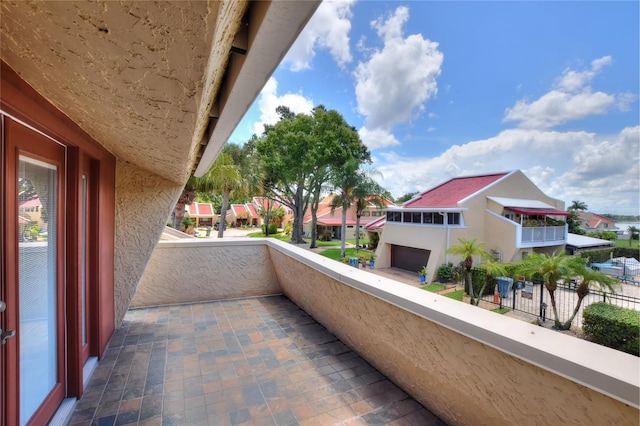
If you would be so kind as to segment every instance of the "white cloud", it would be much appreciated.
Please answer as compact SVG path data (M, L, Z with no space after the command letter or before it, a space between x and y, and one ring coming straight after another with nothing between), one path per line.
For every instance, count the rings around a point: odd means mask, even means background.
M277 90L278 83L272 76L266 84L259 96L258 103L258 107L260 111L260 120L253 124L253 133L259 135L263 133L265 124L274 124L279 121L279 117L276 111L277 107L283 105L288 107L293 113L310 113L313 108L313 101L300 94L287 93L278 97Z
M507 108L504 121L519 121L521 127L542 129L553 127L568 121L580 119L595 114L604 114L615 101L615 96L600 92L592 93L590 89L586 89L583 93L573 94L556 90L550 91L534 102L529 103L527 99L518 101L514 107Z
M512 107L506 109L503 121L512 121L519 122L519 126L524 128L541 129L550 128L570 121L582 119L590 115L605 114L612 106L617 105L620 110L627 110L635 98L632 94L625 93L617 96L599 91L594 92L589 85L594 78L604 67L612 62L611 56L606 56L601 58L593 60L590 68L582 70L565 69L562 74L556 81L552 90L533 101L525 98L520 100Z
M367 147L371 150L386 147L393 146L401 144L392 134L384 130L380 129L376 129L370 130L366 127L362 127L359 131L360 138Z
M453 146L436 158L401 157L393 153L382 154L376 161L376 166L385 178L381 182L395 197L411 191L424 191L455 176L500 172L520 169L545 193L568 203L576 199L586 202L590 210L598 212L637 212L640 205L640 127L624 128L619 134L608 137L603 137L583 131L571 132L544 131L527 129L509 129L491 138Z
M437 129L434 127L429 127L427 130L427 132L433 132Z
M342 68L348 63L352 61L352 56L350 52L349 35L351 28L352 7L356 0L342 0L340 1L323 1L318 8L285 57L283 63L288 64L292 71L298 71L311 68L311 63L318 47L328 49L338 66Z
M409 10L405 7L398 7L393 14L384 21L381 17L371 23L385 45L380 49L373 49L368 61L359 63L355 69L357 110L366 117L365 126L368 132L378 131L388 133L398 124L410 121L414 115L422 113L426 102L437 94L437 78L440 74L444 54L438 50L438 43L423 38L420 33L403 37L403 26L409 18Z

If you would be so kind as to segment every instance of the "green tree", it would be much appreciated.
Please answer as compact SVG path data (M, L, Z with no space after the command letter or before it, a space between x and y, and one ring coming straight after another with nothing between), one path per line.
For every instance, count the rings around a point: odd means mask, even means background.
M351 159L341 168L335 170L331 178L332 187L338 190L338 194L333 197L331 201L331 212L333 213L339 208L341 208L341 246L340 259L345 258L346 244L346 222L347 212L356 198L355 192L355 188L359 183L362 178L360 173L360 164L356 159Z
M468 239L458 238L459 244L450 247L446 252L462 257L465 271L465 277L469 292L471 303L476 305L480 302L477 301L473 287L471 270L473 266L473 258L474 256L482 258L490 258L491 254L486 249L486 243L480 243L475 239L466 240ZM482 296L480 293L478 297Z
M355 128L347 124L342 116L335 110L326 110L322 105L314 108L312 114L293 114L287 107L278 107L277 111L281 118L279 122L266 128L264 135L257 140L256 147L265 173L264 188L273 194L275 199L292 210L295 217L290 240L294 243L306 243L302 237L303 218L308 206L312 203L312 244L314 239L316 224L315 213L323 186L327 181L332 169L342 167L349 158L357 158L361 162L370 160L370 153L361 141Z
M575 211L586 211L589 209L588 208L587 204L583 202L578 200L574 200L571 205L568 209L568 210Z
M172 215L173 217L173 227L178 230L181 230L183 221L185 214L185 210L187 205L191 204L195 198L196 194L195 187L195 179L192 175L186 183L177 201Z
M334 189L338 189L338 194L332 198L331 205L332 214L338 208L342 208L341 229L341 258L344 258L346 247L346 218L348 210L353 206L355 207L356 219L356 246L359 246L360 220L364 210L372 204L383 209L386 205L381 197L382 189L371 177L377 171L361 169L359 159L351 159L341 168L334 170L331 180Z
M229 203L229 199L232 191L242 192L248 190L249 186L248 182L244 178L241 171L240 165L235 163L226 146L216 159L210 170L205 175L200 178L196 178L195 185L196 189L203 192L217 192L222 194L223 198L220 213L220 225L218 231L218 238L222 238L225 228L224 223Z
M405 194L400 197L395 201L397 204L401 204L411 199L420 192L417 191L415 192L410 192Z
M640 229L639 229L635 226L632 225L627 228L630 234L629 239L629 246L632 246L632 240L636 240L640 238Z
M573 321L579 310L583 300L590 293L590 288L594 288L612 293L616 293L620 287L616 280L600 271L591 270L584 265L576 273L576 277L580 282L576 289L576 293L578 297L575 307L571 316L566 322L562 324L562 329L569 329Z
M523 275L529 278L535 278L542 279L549 294L555 321L555 326L560 329L568 329L560 320L557 308L555 294L557 287L558 281L563 280L568 281L576 276L584 273L585 266L583 258L575 256L570 256L565 253L551 255L544 253L533 253L523 259L517 269L519 275Z
M360 221L365 209L372 205L377 208L382 209L387 207L382 194L385 192L381 186L371 178L371 174L379 174L375 171L371 170L364 173L361 180L354 189L355 200L353 206L354 204L356 215L356 246L359 246L360 228Z
M578 213L577 211L568 209L568 212L570 212L572 216L567 216L566 221L568 228L568 232L573 234L580 235L585 235L586 231L581 228Z

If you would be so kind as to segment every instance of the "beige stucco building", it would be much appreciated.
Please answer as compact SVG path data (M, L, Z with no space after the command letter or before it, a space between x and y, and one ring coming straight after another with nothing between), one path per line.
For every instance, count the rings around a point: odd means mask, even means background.
M438 266L450 262L457 263L462 261L447 253L448 248L458 243L458 239L474 239L486 243L487 249L492 251L500 261L507 262L519 260L528 253L541 252L553 253L564 249L568 232L563 218L569 214L564 211L564 203L546 195L520 171L454 178L416 196L398 208L389 208L384 222L372 223L369 229L377 229L382 232L376 255L380 267L397 267L418 272L422 266L427 265L429 271L428 280L434 279Z

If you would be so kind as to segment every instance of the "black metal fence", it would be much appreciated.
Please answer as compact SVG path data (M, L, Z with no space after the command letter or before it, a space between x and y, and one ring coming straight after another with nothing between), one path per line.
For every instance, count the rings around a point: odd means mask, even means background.
M528 280L520 281L514 280L513 285L506 289L502 288L502 294L498 290L495 283L487 284L481 298L484 303L496 305L496 308L505 308L531 315L532 319L537 318L544 320L554 320L554 315L549 294L541 280ZM640 310L640 298L622 294L611 293L598 290L590 289L589 293L584 299L571 325L580 328L582 324L583 311L586 306L598 302L604 302L629 309ZM560 321L565 323L570 318L574 311L578 300L575 284L558 284L555 294L556 307ZM475 291L479 291L486 278L482 269L477 268L473 270Z

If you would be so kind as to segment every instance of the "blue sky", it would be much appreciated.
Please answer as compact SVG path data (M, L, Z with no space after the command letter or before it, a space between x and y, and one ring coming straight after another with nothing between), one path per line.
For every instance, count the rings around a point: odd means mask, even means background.
M355 127L371 151L375 168L382 173L381 183L396 197L411 191L423 191L453 177L520 169L547 194L565 201L568 206L572 200L584 201L594 213L640 214L640 118L639 107L640 55L639 1L527 1L324 1L229 140L240 144L278 119L274 109L282 103L296 112L307 112L319 104L338 111Z

